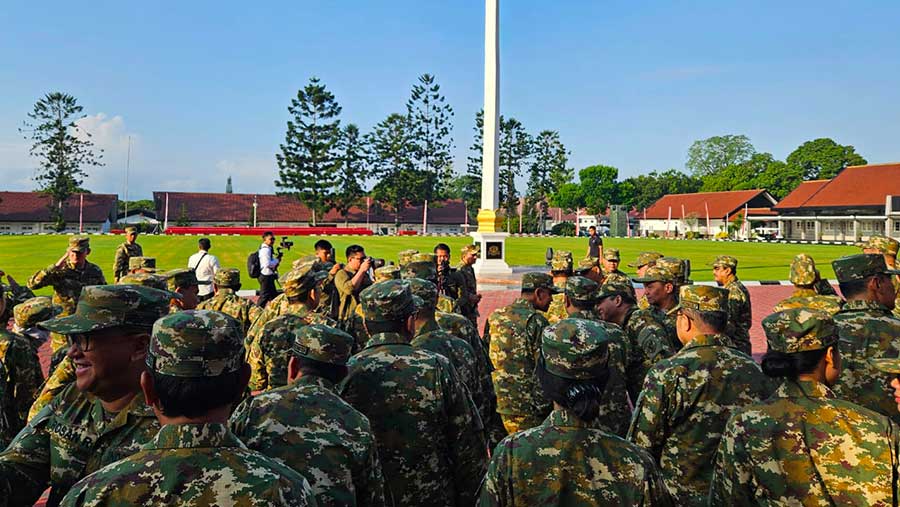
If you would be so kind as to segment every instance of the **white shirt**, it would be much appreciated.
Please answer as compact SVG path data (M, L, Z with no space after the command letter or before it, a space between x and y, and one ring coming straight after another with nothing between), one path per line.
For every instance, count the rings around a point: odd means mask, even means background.
M273 256L273 248L264 243L260 247L258 253L261 271L261 274L266 276L277 275L277 267L279 264L279 260Z
M221 268L218 259L213 255L201 250L191 256L188 260L188 267L196 270L197 281L210 281L209 285L199 285L199 295L204 296L213 293L212 283L215 273Z

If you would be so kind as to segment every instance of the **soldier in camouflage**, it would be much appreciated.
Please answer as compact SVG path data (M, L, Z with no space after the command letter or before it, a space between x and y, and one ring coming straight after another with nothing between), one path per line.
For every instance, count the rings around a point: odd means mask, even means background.
M619 250L615 248L604 248L601 260L603 270L602 281L598 283L601 284L607 280L618 280L627 283L631 283L631 281L626 274L618 269L621 260Z
M900 356L900 321L891 314L895 300L891 280L899 271L887 268L880 254L857 254L836 259L832 263L842 293L847 300L842 310L833 317L839 333L843 372L840 381L832 388L837 396L892 418L895 423L900 423L900 414L896 411L893 403L885 394L885 390L890 381L890 377L874 369L870 363L871 359L886 357L891 358Z
M437 272L436 265L432 261L414 259L422 259L426 256L433 256L433 254L416 254L413 258L414 260L406 264L401 271L401 279L417 278L437 284ZM458 313L457 302L452 297L439 293L437 308L440 311L450 313Z
M545 314L549 323L553 324L567 318L565 295L566 281L572 274L573 264L572 253L568 251L559 250L554 252L553 258L550 263L550 270L554 285L561 291L553 296L553 300Z
M153 273L143 272L136 272L138 273L129 274L122 277L118 280L117 285L137 285L155 288L162 290L168 290L168 281L165 276Z
M5 323L9 321L12 316L13 308L17 305L22 303L36 296L28 287L20 286L13 277L0 269L0 278L6 277L8 283L4 284L0 283L0 292L5 302L5 310L0 313L0 322Z
M199 303L199 285L208 285L210 281L201 281L197 279L195 270L188 268L176 268L165 273L168 283L168 287L171 292L181 295L180 298L173 299L169 309L172 313L180 311L197 309L196 308Z
M438 354L412 347L415 303L408 285L401 281L385 281L368 287L360 295L370 339L365 349L350 359L348 375L341 384L340 393L345 400L368 417L375 434L386 483L398 507L427 505L432 507L469 506L474 503L477 487L485 471L487 450L478 413L448 360Z
M625 386L633 404L636 400L642 388L645 375L652 366L663 359L671 356L680 348L673 345L677 340L677 336L670 336L668 331L659 314L652 309L641 309L636 306L634 289L631 284L625 284L618 280L604 282L598 291L597 313L602 320L615 324L623 329L627 346L628 356L625 367Z
M68 507L93 507L127 505L156 506L178 504L202 507L222 505L261 506L278 505L302 507L316 505L309 483L295 471L280 462L247 448L228 428L227 421L234 403L245 390L250 370L244 360L242 325L230 316L209 310L189 310L164 316L154 324L141 385L147 402L161 425L160 431L136 453L101 469L82 479L68 492L61 505Z
M523 275L521 294L512 304L494 311L488 318L488 331L485 338L489 345L489 354L494 369L492 373L497 402L497 407L508 433L513 433L539 425L551 410L551 403L544 398L533 373L540 350L541 333L548 323L542 313L548 309L553 295L560 292L547 273L530 272Z
M821 279L813 258L803 252L795 256L791 264L790 273L790 281L795 287L791 295L774 306L773 313L792 308L806 307L824 311L832 315L836 314L841 308L844 302L839 297L820 294L816 288Z
M157 271L156 266L156 258L152 257L136 256L128 259L127 263L128 269L126 274L145 273L154 273ZM117 282L121 277L117 281Z
M754 361L730 346L730 339L723 334L727 317L728 291L717 287L688 285L680 288L680 303L673 311L678 313L678 336L684 347L672 356L654 365L647 374L642 391L637 400L633 419L628 434L629 440L648 450L658 465L667 489L678 506L705 506L713 470L712 463L722 431L732 411L766 398L770 392L767 379Z
M682 344L677 338L677 332L675 319L676 313L668 313L678 305L678 291L680 286L677 281L679 276L672 268L676 266L680 266L680 262L669 264L663 263L663 257L656 265L647 269L642 277L633 278L634 282L644 284L644 295L648 301L650 314L665 326L667 335L671 341L670 346L673 352L679 350Z
M661 253L649 251L639 253L635 261L627 264L627 266L637 269L636 270L637 277L643 277L647 269L655 265L657 260L663 257ZM643 310L649 308L649 304L645 295L642 295L637 303L639 308Z
M9 413L13 411L13 404L12 397L9 392L10 387L7 383L7 373L2 361L0 361L0 448L5 448L14 437L16 433L11 426L9 419Z
M124 230L125 237L125 241L116 248L113 269L114 281L118 282L119 278L129 273L129 262L130 258L144 255L141 247L136 241L139 232L135 226L126 226Z
M41 345L46 342L49 337L49 332L37 326L42 322L58 316L61 311L60 307L53 305L50 297L42 296L27 299L17 304L13 309L13 332L28 338L31 348L36 352Z
M893 399L897 406L898 413L900 410L900 358L880 358L869 361L875 369L883 373L889 374L892 378L890 382L890 387L893 388Z
M374 270L374 281L377 282L392 280L400 280L400 270L399 266L395 265L386 265Z
M213 278L213 284L214 296L198 304L197 309L202 309L222 312L238 320L242 325L242 331L246 334L252 324L263 310L248 300L237 295L237 291L241 289L240 270L233 268L222 268L217 271Z
M398 252L398 266L402 269L408 264L412 261L413 256L414 256L420 252L415 249L409 249Z
M873 253L883 255L886 265L891 269L898 269L897 264L897 256L900 249L900 243L896 239L881 235L876 235L870 237L867 241L858 245L863 249L863 253ZM900 277L894 275L891 279L897 294L893 312L894 316L900 318Z
M573 267L573 274L587 278L599 284L602 282L602 274L597 259L589 257L580 260L577 266Z
M718 448L709 499L710 506L801 505L892 505L896 503L898 487L898 431L888 418L837 397L830 388L840 377L841 358L837 348L838 332L830 315L817 310L797 308L769 315L763 322L769 349L762 361L763 372L781 382L772 396L763 402L736 410L727 423Z
M386 505L382 472L374 436L368 419L337 395L335 386L346 376L353 338L338 329L317 324L296 328L288 365L289 384L245 400L230 418L230 428L249 448L279 460L307 477L320 507L380 507Z
M134 453L159 430L159 425L146 403L140 387L140 376L144 369L151 326L156 319L167 313L171 293L145 287L109 285L84 287L74 314L46 321L41 326L65 336L70 344L68 354L76 368L76 381L63 388L29 423L0 455L0 506L32 505L49 485L51 490L47 505L56 506L74 483L104 466Z
M2 380L6 387L0 400L1 414L5 421L7 435L11 437L18 433L25 425L29 408L35 400L43 383L43 376L37 353L37 342L21 334L7 331L5 326L0 326L0 361L4 366L4 374ZM38 323L52 318L55 314L55 310L49 298L34 298L19 305L14 311L18 322L27 327L19 329L28 330ZM0 313L4 313L6 301L0 287Z
M508 436L495 449L481 492L478 505L482 507L521 506L672 505L651 457L641 448L595 427L601 393L607 388L609 338L604 327L596 322L580 319L566 319L546 328L542 334L541 350L536 373L545 397L553 401L553 411L541 425Z
M752 324L752 313L750 295L746 288L737 278L737 267L738 261L735 257L727 255L720 255L710 264L713 269L713 274L718 285L729 291L728 306L728 329L726 333L737 348L749 356L752 355L752 346L750 340L749 331Z
M479 316L478 306L481 299L481 295L477 293L477 282L473 267L480 254L480 246L473 244L462 247L460 262L457 266L456 270L457 276L457 284L459 288L458 308L460 313L471 321L476 327Z

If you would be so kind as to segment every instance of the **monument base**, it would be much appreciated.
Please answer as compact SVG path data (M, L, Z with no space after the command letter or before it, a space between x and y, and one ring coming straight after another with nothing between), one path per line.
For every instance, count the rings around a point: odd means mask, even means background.
M508 275L512 273L512 269L508 265L505 260L505 241L509 234L498 232L475 232L470 234L474 238L474 243L480 246L480 256L473 266L473 270L477 276L494 275Z

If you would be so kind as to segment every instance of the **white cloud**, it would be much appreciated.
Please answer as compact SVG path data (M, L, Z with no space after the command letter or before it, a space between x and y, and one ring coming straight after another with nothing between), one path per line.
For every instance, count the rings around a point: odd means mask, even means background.
M141 148L141 136L127 130L123 117L119 115L109 117L103 112L80 119L76 122L80 129L90 134L90 140L94 143L95 149L103 151L101 161L105 164L101 167L86 167L87 177L84 182L85 187L96 193L117 193L123 199L125 172L128 157L129 137L131 138L132 163Z
M233 159L227 159L219 160L215 165L215 185L207 191L214 192L224 192L225 184L228 176L232 176L232 184L234 193L274 193L276 189L274 182L277 177L277 166L274 155L267 156L246 156Z

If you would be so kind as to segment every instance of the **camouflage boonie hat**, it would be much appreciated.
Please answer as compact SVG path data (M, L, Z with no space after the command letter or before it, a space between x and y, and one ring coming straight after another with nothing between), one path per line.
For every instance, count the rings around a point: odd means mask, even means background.
M599 284L588 278L581 276L573 276L566 279L565 290L565 295L573 300L587 302L597 301L598 297Z
M314 270L317 261L313 258L304 260L304 262L296 264L296 267L281 277L279 281L282 285L282 289L285 295L290 298L297 297L315 286L320 281L328 276L328 271L318 271Z
M152 288L134 285L99 285L83 287L74 314L46 321L38 326L63 335L84 333L121 326L128 326L150 328L157 319L168 313L171 299L180 299L180 295Z
M418 278L409 278L404 281L408 284L413 295L421 298L422 303L416 305L422 309L435 309L438 296L437 286L432 282Z
M546 289L555 294L562 293L563 289L559 288L554 285L552 277L548 274L543 272L527 272L522 277L521 290L527 290Z
M398 262L401 267L405 266L407 264L412 261L413 256L419 253L418 250L412 249L404 250L398 253Z
M470 253L474 254L475 255L479 255L480 253L480 245L474 244L470 244L462 247L461 252L464 255Z
M140 272L138 273L129 274L120 278L116 284L117 285L138 285L163 290L168 290L167 278L153 273Z
M667 269L672 277L672 281L677 284L682 284L686 282L685 269L685 262L681 259L673 257L664 256L656 260L655 267L661 267Z
M896 270L888 269L885 262L882 254L856 254L841 257L832 261L832 266L839 283L857 280L862 280L870 276L880 274L894 275L900 274L900 270Z
M311 255L306 255L294 260L290 268L295 269L307 264L313 264L317 262L319 258L314 255L310 254Z
M336 328L320 324L313 324L309 325L302 325L295 329L295 339L291 350L294 355L333 365L346 365L351 353L351 349L354 339L348 334Z
M621 277L607 277L599 287L597 296L598 300L618 294L627 294L633 299L637 300L634 287Z
M572 252L561 250L554 252L551 262L551 271L560 272L571 272L573 267L573 261Z
M124 231L126 234L133 233L137 233L138 231L136 226L130 225L125 227L124 226Z
M727 312L729 290L718 287L702 285L686 285L679 288L679 301L677 305L667 312L670 315L683 308L708 312Z
M572 270L574 274L582 275L595 268L598 267L597 263L596 258L592 258L588 257L580 260L577 267Z
M653 263L664 256L660 253L647 251L649 252L641 252L638 256L635 261L627 264L627 266L634 268L639 268L646 265Z
M363 309L364 318L369 321L384 322L397 321L405 318L416 311L412 293L408 284L403 281L393 280L376 283L365 289L360 294L360 303Z
M146 361L149 370L163 375L186 378L216 377L220 375L234 372L240 369L244 363L243 333L240 323L234 318L223 313L209 310L188 310L167 315L154 323Z
M42 296L28 299L24 302L17 305L13 308L13 312L15 324L21 329L25 329L33 327L37 324L48 320L57 316L61 311L61 307L53 305L50 297Z
M189 287L193 285L209 285L210 281L199 281L196 276L196 272L192 269L188 268L179 268L166 272L165 275L168 281L168 286L170 290L174 290L178 288Z
M78 252L90 249L90 240L88 237L80 236L73 236L68 239L69 249L72 251Z
M819 274L816 268L814 259L807 254L802 253L795 256L791 264L790 271L790 282L795 285L804 286L815 284Z
M386 265L374 270L374 277L376 282L381 281L391 280L395 280L400 279L401 270L399 266L395 265Z
M236 289L241 286L240 275L240 271L235 268L222 268L217 271L214 276L213 281L216 286L220 288Z
M867 242L859 243L856 245L864 249L876 249L884 255L897 256L900 249L900 242L892 238L881 235L876 235L869 238Z
M144 269L150 271L156 269L156 258L153 257L135 256L129 258L129 262L128 267L129 270Z
M874 368L882 372L900 376L900 358L879 358L877 359L870 359L869 362Z
M401 279L418 278L433 282L437 282L437 268L434 262L420 261L415 261L409 263L402 268L401 275Z
M794 308L771 314L761 322L766 335L769 350L785 353L793 353L823 349L838 343L838 332L832 317L825 312L808 308Z
M645 284L647 283L660 281L661 282L675 282L676 277L668 267L667 267L658 263L657 264L647 269L644 275L645 276L632 278L634 282Z
M573 319L567 318L544 329L541 344L541 353L546 371L558 377L575 380L586 380L597 378L598 372L606 367L609 357L607 344L609 340L606 330L596 322L584 319Z
M725 267L733 269L737 269L738 262L737 258L729 255L721 255L716 257L708 266L718 266Z
M619 249L615 248L604 248L602 254L603 258L608 261L615 261L620 262L620 254Z
M410 262L425 262L436 263L436 254L429 252L420 252L422 253L417 253L411 256Z

